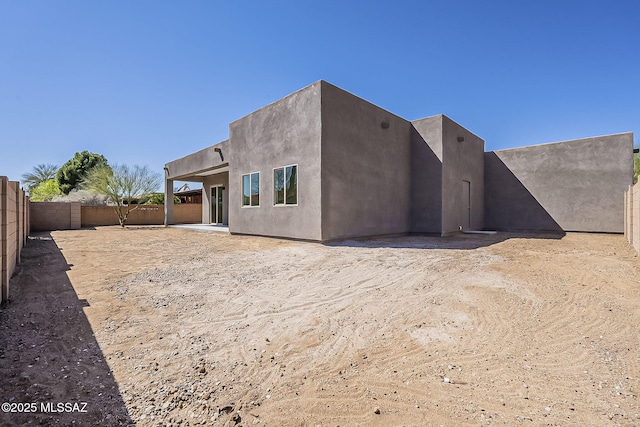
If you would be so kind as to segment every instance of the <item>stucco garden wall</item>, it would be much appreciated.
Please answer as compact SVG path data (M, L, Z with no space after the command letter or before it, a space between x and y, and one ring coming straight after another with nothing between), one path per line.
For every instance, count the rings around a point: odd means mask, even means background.
M631 182L633 171L633 133L619 134L502 150L485 153L485 228L501 230L543 230L622 233L624 229L623 195Z
M28 198L20 186L19 182L9 181L7 177L0 176L0 277L1 299L3 302L9 300L9 287L10 279L20 261L20 254L30 232L29 227L29 205Z

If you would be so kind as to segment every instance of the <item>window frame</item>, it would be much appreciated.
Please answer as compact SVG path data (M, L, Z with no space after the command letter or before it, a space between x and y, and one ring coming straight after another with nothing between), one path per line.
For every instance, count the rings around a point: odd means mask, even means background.
M273 198L273 206L276 207L299 206L299 164L295 164L290 164L273 168L272 178L273 180L273 190L272 194ZM296 167L296 203L287 203L286 180L286 169L289 167ZM276 180L275 175L277 170L283 170L283 187L284 203L277 203L276 184Z
M253 171L255 172L246 173L241 175L242 200L241 201L242 205L240 206L243 208L253 208L260 207L260 195L261 191L260 184L261 184L260 179L260 171ZM254 175L258 175L258 204L252 204L252 178ZM248 176L249 178L249 204L245 204L245 195L244 178Z

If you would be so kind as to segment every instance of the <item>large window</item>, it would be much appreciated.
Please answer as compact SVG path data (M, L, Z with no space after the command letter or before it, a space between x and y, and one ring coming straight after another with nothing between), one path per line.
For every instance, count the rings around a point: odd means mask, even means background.
M259 172L248 174L242 175L243 185L243 206L259 206L260 192L260 176Z
M297 192L297 164L274 169L274 205L295 205L298 203Z

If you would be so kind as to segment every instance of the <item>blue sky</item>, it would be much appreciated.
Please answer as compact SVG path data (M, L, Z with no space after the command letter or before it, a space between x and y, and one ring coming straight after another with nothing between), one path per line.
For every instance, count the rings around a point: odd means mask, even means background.
M144 164L159 172L167 162L228 138L228 123L322 78L408 120L444 113L484 139L488 150L629 131L640 132L640 2L630 1L351 1L143 1L0 0L0 173L16 181L38 163L64 164L77 151L87 150L105 155L111 163Z

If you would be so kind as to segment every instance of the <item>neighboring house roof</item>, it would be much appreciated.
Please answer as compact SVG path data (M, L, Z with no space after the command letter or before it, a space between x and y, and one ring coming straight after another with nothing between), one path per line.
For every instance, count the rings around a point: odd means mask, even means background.
M202 189L200 188L201 189L188 190L178 191L174 192L174 195L179 197L182 196L188 196L201 195L202 193Z

